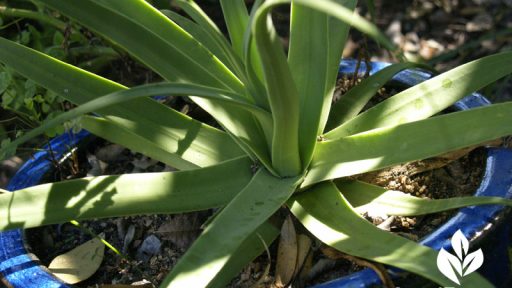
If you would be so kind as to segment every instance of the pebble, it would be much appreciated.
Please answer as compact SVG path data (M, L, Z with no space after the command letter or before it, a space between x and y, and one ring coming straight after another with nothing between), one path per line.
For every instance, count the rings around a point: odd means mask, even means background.
M155 235L151 235L144 239L144 240L140 247L139 247L137 251L136 258L138 260L144 261L144 262L149 260L152 256L158 254L160 250L161 245L161 241Z
M492 28L493 26L493 20L492 16L486 13L481 13L474 17L470 22L466 23L466 30L469 32L475 32L488 30Z
M107 163L112 162L118 162L123 157L120 157L125 148L119 145L115 144L111 144L106 146L99 149L96 153L96 157L100 160Z

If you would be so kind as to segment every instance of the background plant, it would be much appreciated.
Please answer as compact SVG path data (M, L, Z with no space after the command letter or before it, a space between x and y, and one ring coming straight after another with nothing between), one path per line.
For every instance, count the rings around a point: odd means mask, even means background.
M115 59L119 58L119 54L113 49L103 44L101 40L78 25L46 9L44 5L36 1L0 1L0 28L3 36L16 42L96 73L102 72L103 68ZM39 126L44 121L50 119L72 107L70 103L56 93L43 87L24 77L8 67L0 64L0 83L1 107L4 111L1 119L4 127L1 139L4 144L10 141L8 135L14 138L21 136L25 130ZM46 131L46 136L51 137L64 132L64 125L59 125Z
M510 73L512 69L512 53L502 53L468 63L400 93L365 112L359 113L371 96L394 74L415 64L401 63L387 68L367 79L331 107L331 99L341 53L350 24L373 38L384 47L394 51L393 45L370 23L353 13L356 1L330 1L282 0L256 1L250 14L242 1L221 1L230 38L229 43L194 1L176 1L192 20L168 11L159 11L143 1L100 0L74 1L42 0L44 4L59 11L118 45L164 78L166 82L128 88L7 40L0 39L0 61L79 106L54 118L2 148L3 156L13 152L16 145L60 123L81 116L81 125L95 134L145 154L184 171L97 177L42 185L0 196L0 226L4 229L35 226L71 220L151 213L176 213L222 207L197 240L164 281L164 287L222 286L246 263L265 248L260 239L271 242L278 232L267 220L284 204L321 241L345 253L406 269L446 286L450 283L435 267L437 252L374 227L355 212L349 199L360 197L365 201L377 201L392 215L414 215L479 204L512 204L509 200L491 197L470 197L441 200L427 200L386 191L362 182L344 181L343 177L375 170L404 162L422 159L510 134L511 102L477 109L432 117L462 97ZM145 97L166 94L189 97L214 117L224 130L219 130L199 122ZM271 21L270 12L276 6L292 2L289 53L285 54ZM488 282L477 274L472 274L463 280L466 287L489 286ZM324 132L326 122L336 128Z

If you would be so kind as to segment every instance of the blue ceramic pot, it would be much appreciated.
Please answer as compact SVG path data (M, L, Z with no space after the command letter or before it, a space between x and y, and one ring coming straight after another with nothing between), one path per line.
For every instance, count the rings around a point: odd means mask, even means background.
M506 250L508 242L508 225L495 225L496 219L503 217L504 208L496 205L463 208L445 224L420 242L437 250L443 247L450 251L450 238L459 229L474 243L479 241L492 230L496 230L491 234L492 246L488 249L484 249L485 258L484 267L478 271L495 283L503 283L509 276L509 264ZM16 288L38 288L71 287L58 280L43 266L39 264L37 258L26 251L23 241L22 231L18 229L0 233L0 275L3 281ZM498 148L489 148L484 179L475 194L479 196L498 196L512 199L512 151ZM42 176L52 168L48 154L44 152L40 152L24 164L10 182L7 189L13 191L38 184ZM343 287L367 287L380 284L380 280L372 270L364 270L349 276L316 286L324 288ZM52 140L50 144L57 158L63 157L70 147L75 145L89 133L84 131L76 135L65 134ZM408 70L398 74L393 78L393 82L406 86L413 86L431 77L430 73L414 70ZM466 109L490 104L481 94L475 93L454 104L457 109ZM353 74L356 66L356 61L346 60L340 64L340 74ZM372 62L370 75L391 64L381 62ZM362 63L359 72L363 74L367 67Z

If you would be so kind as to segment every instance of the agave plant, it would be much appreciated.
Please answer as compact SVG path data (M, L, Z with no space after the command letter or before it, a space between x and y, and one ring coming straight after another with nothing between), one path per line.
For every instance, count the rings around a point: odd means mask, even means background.
M163 287L217 287L227 283L239 270L265 248L260 239L270 243L279 232L268 220L283 205L318 239L340 251L407 270L448 287L452 283L436 269L436 251L375 227L355 212L347 197L351 194L368 201L376 198L388 214L415 215L480 204L512 204L509 200L490 197L468 197L439 200L427 200L395 193L389 202L385 190L363 182L343 181L344 177L376 170L397 164L426 158L507 135L512 134L512 103L498 104L472 110L439 115L441 111L462 97L512 72L512 52L497 54L463 65L406 90L361 113L363 107L375 92L399 71L416 66L410 63L395 64L364 80L331 106L341 53L350 27L363 31L392 52L397 50L376 27L355 13L356 0L256 0L249 14L243 0L220 0L229 34L229 41L195 2L181 0L175 2L191 17L187 18L170 11L159 11L142 0L39 0L44 4L103 36L162 76L165 82L134 87L126 87L0 37L0 62L79 106L15 140L2 144L2 156L13 154L17 145L55 125L79 116L83 127L94 134L175 167L181 171L94 177L46 184L0 195L0 229L26 228L72 220L154 213L176 213L220 208L203 232L164 280ZM212 116L223 128L217 129L194 120L148 97L155 95L168 95L188 97ZM271 10L277 6L291 3L290 43L287 55L271 21ZM492 287L483 277L474 272L463 279L463 287Z

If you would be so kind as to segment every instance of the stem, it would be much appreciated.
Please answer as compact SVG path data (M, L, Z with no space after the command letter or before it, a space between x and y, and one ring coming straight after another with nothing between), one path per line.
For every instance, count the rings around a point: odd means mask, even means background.
M42 13L37 12L23 9L11 8L4 6L0 6L0 15L15 17L19 17L31 19L46 23L51 25L63 31L66 27L66 23L57 19L48 16Z

